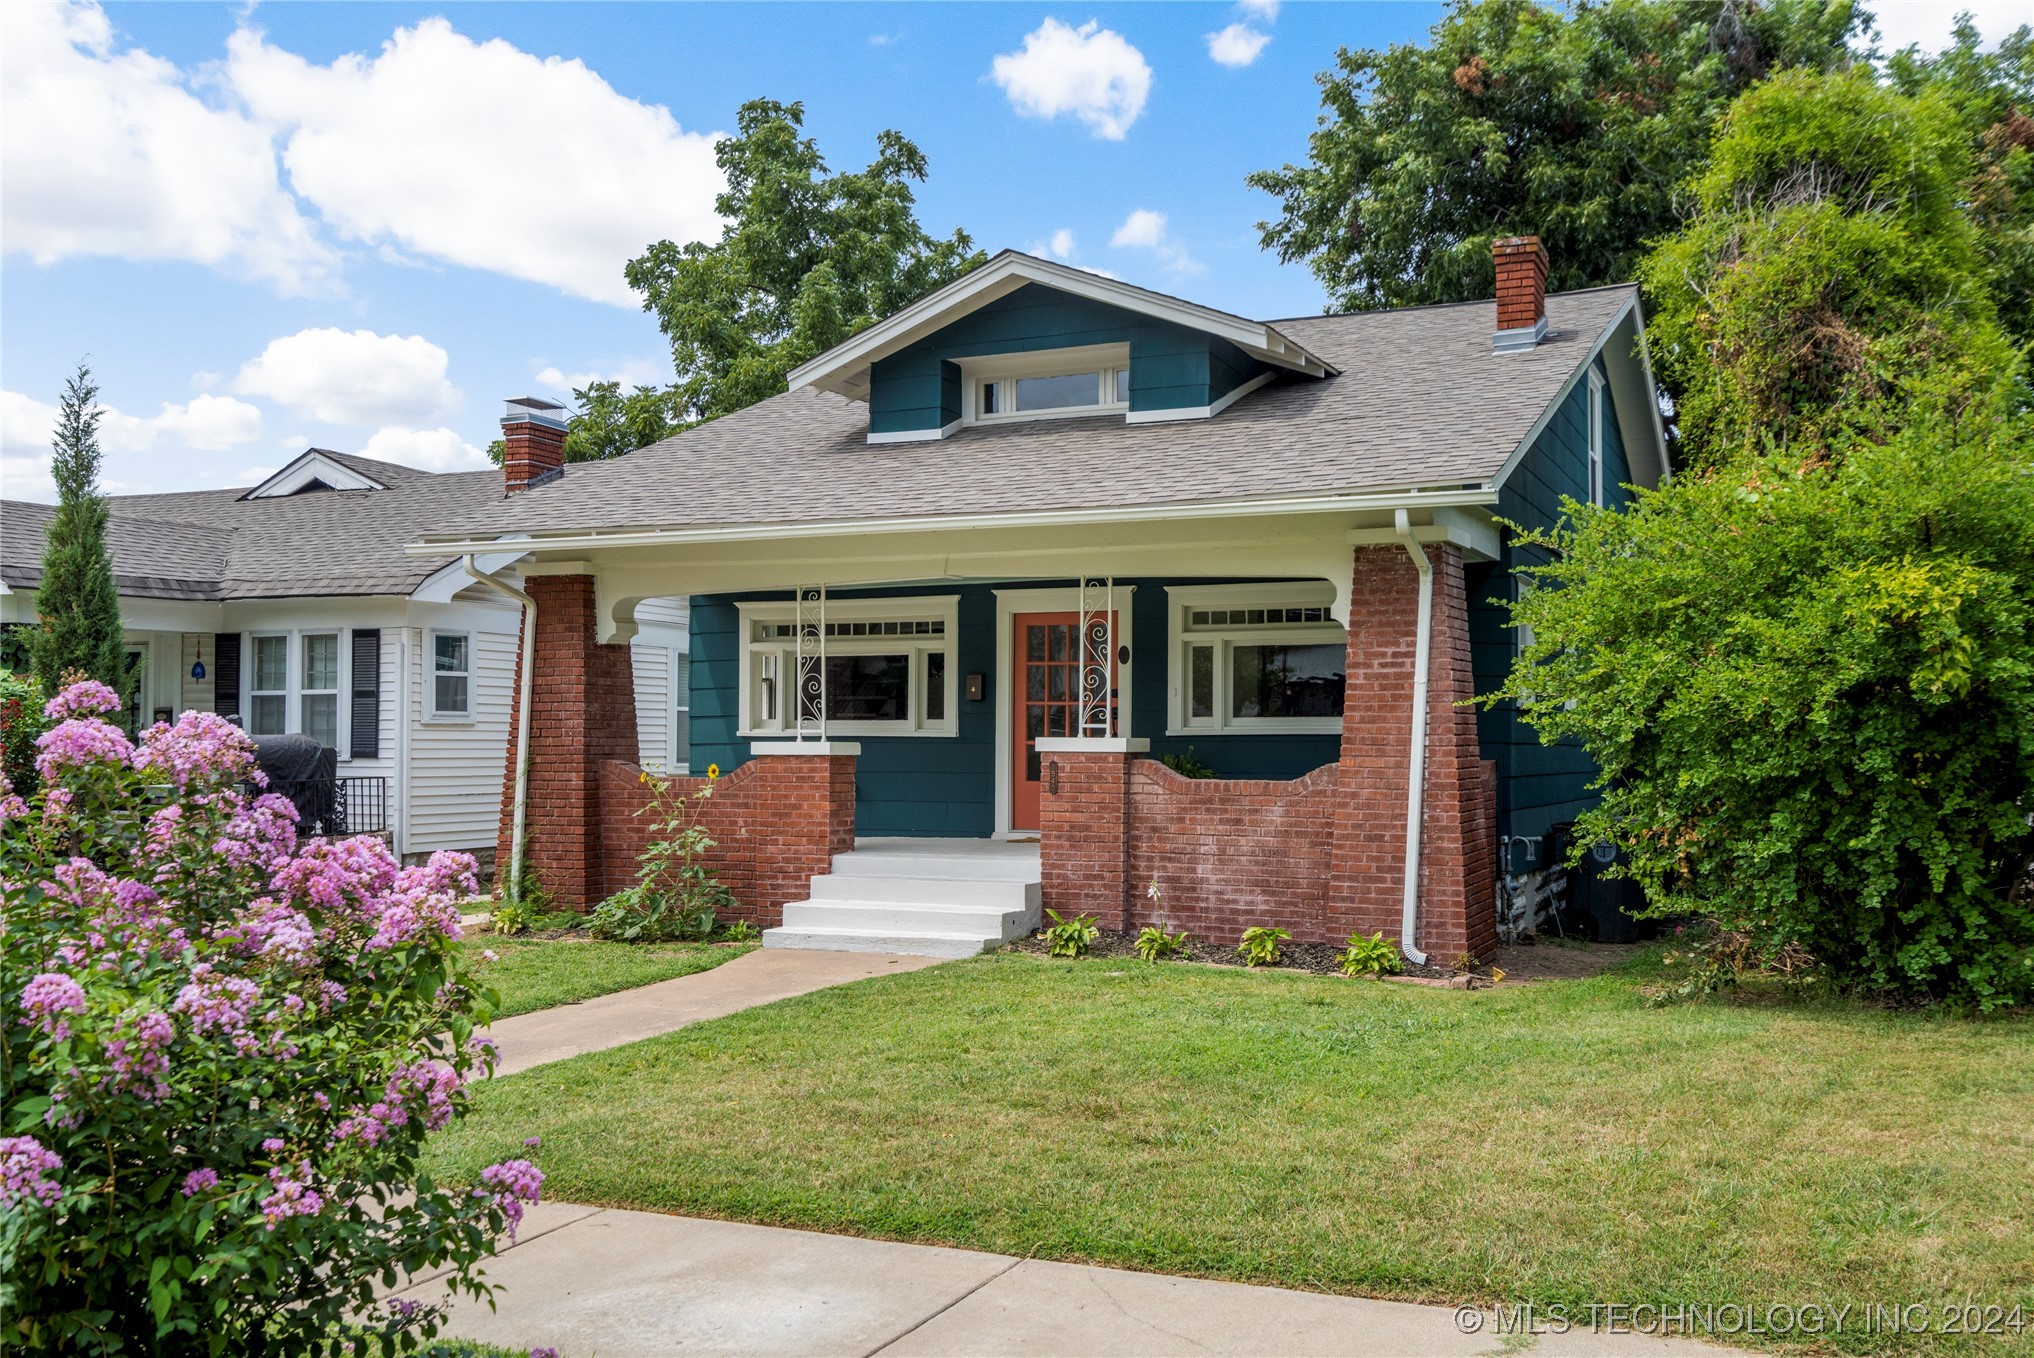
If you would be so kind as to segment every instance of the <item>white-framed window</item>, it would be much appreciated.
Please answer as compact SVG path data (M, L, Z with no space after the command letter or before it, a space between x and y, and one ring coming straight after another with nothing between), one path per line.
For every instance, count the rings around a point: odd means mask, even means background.
M1588 374L1587 438L1589 503L1601 507L1605 502L1604 447L1604 381L1592 367Z
M339 748L341 650L339 633L334 632L300 634L300 730L326 747Z
M431 719L435 721L465 721L471 719L472 637L467 631L430 631L429 661L431 666L430 685Z
M1173 734L1210 734L1251 732L1324 733L1341 731L1346 679L1347 633L1331 612L1333 589L1325 580L1279 584L1169 587L1168 594L1170 621L1169 731Z
M826 602L824 682L829 735L953 735L957 732L958 680L955 652L958 595ZM789 601L745 601L737 604L742 626L740 736L771 738L796 733L799 680L796 605ZM816 684L816 669L805 677Z
M252 635L249 674L249 733L256 736L285 734L289 729L289 682L290 636L285 633Z
M1127 344L1084 346L962 360L964 424L989 424L1127 412L1130 398L1130 364Z

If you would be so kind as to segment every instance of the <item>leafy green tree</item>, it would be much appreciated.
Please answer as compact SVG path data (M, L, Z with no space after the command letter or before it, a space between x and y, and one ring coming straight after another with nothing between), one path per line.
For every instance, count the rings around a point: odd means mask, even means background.
M1630 280L1645 242L1679 227L1678 191L1707 155L1713 127L1733 98L1774 69L1841 67L1863 16L1850 0L1688 0L1606 0L1556 8L1529 0L1458 0L1425 44L1339 52L1335 68L1321 75L1323 113L1305 164L1258 172L1248 182L1280 199L1281 217L1259 225L1264 245L1287 261L1306 260L1337 309L1359 310L1487 298L1495 287L1490 242L1511 234L1538 234L1550 249L1550 288L1561 290Z
M119 601L107 544L109 508L97 485L102 459L96 435L104 411L97 405L98 387L82 362L63 390L53 443L52 473L59 501L47 528L41 580L34 601L41 625L28 639L33 672L43 692L53 694L64 687L66 675L96 679L124 696L133 686L126 666Z
M1684 446L1696 460L1723 457L1767 442L1825 444L1840 430L1928 419L1965 420L1995 408L2015 390L2019 356L1998 321L1991 289L1995 268L1966 204L1974 168L1972 143L1954 106L1938 89L1905 96L1861 70L1829 74L1794 69L1777 74L1737 99L1722 124L1709 164L1693 184L1695 210L1686 227L1647 256L1640 273L1649 290L1654 359L1674 398Z
M928 161L916 145L894 130L879 135L877 158L863 171L831 173L813 140L802 135L804 105L755 99L739 109L737 135L718 144L716 154L728 185L715 206L727 223L717 244L658 242L626 266L625 275L671 342L678 381L672 392L677 420L709 420L786 390L790 369L984 262L965 231L940 240L925 233L914 215L913 183L924 181Z
M1575 737L1601 767L1602 803L1578 819L1579 840L1621 844L1656 913L1704 912L1774 955L1791 944L1806 949L1842 984L1993 1008L2034 1000L2034 647L2034 428L1990 421L1917 424L1880 443L1857 437L1834 459L1751 457L1682 476L1621 513L1569 503L1570 523L1526 539L1552 555L1512 614L1532 638L1500 696L1518 701L1544 741Z
M564 452L565 462L586 462L618 456L659 441L687 427L681 418L676 389L640 386L625 394L618 381L608 380L573 390L577 410L569 417ZM499 466L506 456L505 440L495 440L487 449L491 460Z

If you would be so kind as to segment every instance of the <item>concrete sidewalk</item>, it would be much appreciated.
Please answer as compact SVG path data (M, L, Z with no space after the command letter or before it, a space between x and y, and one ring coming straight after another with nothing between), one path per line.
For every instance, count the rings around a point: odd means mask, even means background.
M498 1021L485 1031L499 1047L498 1075L506 1075L541 1064L652 1037L692 1023L798 995L875 976L919 969L941 961L937 958L878 953L856 953L783 949L758 949L710 970Z
M1692 1341L1591 1333L1502 1338L1489 1331L1463 1334L1455 1308L1367 1300L649 1213L547 1203L530 1211L517 1244L486 1267L489 1280L501 1287L497 1312L465 1298L453 1302L448 1334L513 1347L555 1346L565 1358L630 1358L634 1355L785 1355L864 1358L868 1355L1442 1355L1454 1358L1513 1351L1526 1343L1533 1354L1655 1358L1723 1352ZM431 1278L404 1290L420 1300L443 1300L443 1284Z

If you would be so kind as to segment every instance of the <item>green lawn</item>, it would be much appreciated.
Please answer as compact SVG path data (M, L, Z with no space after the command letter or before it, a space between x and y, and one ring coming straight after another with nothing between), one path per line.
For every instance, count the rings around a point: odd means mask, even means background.
M503 1005L497 1017L509 1017L710 969L753 949L753 945L723 945L694 943L636 944L591 940L502 937L475 934L460 945L474 961L485 951L495 952L497 961L481 964L481 974L499 993Z
M547 1194L566 1201L628 1206L1365 1295L1427 1301L1879 1303L1975 1301L2026 1306L2031 1329L2019 1342L1840 1338L1841 1351L2005 1351L2034 1345L2034 1024L2023 1018L1980 1023L1832 1004L1728 1003L1647 1008L1631 974L1466 992L1236 970L1004 954L824 991L487 1083L475 1114L436 1141L433 1169L466 1177L540 1133Z

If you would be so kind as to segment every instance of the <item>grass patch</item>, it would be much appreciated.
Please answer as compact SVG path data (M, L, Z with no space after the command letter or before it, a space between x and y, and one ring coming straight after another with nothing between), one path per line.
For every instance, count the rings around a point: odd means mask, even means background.
M698 943L635 944L579 939L546 939L476 936L460 944L475 961L485 949L495 952L497 961L481 964L482 975L500 994L502 1005L497 1017L513 1016L711 969L753 949L753 945L725 945Z
M1979 1022L1837 1004L1715 1003L1649 1008L1631 974L1474 992L1209 968L1003 954L819 992L484 1084L474 1114L434 1142L433 1171L466 1177L540 1133L547 1194L559 1198L1406 1300L1561 1303L1993 1303L2034 1307L2034 1027L2024 1018ZM1844 1352L2002 1350L2014 1341L1846 1335L1822 1341Z

